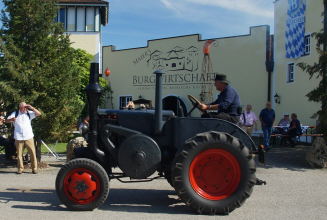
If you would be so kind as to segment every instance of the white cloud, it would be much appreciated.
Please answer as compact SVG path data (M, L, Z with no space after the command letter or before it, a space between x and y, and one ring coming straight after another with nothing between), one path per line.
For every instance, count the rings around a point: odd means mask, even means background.
M170 0L160 0L163 5L168 9L175 11L176 13L180 15L180 10L179 10L177 6L176 8L176 4L173 4Z
M220 0L177 0L179 1L173 0L160 0L163 5L167 8L172 10L180 14L181 8L193 3L195 5L200 5L213 7L217 7L230 10L261 17L272 18L273 16L273 11L271 8L272 0Z

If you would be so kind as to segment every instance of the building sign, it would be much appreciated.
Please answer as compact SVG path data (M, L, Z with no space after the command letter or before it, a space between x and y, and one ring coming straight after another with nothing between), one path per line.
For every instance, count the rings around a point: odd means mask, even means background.
M216 73L210 73L206 74L198 73L169 73L163 75L163 85L175 86L188 84L189 85L195 85L212 84L215 77ZM134 86L142 86L140 87L149 86L154 86L155 84L155 76L154 74L150 75L144 75L146 74L142 75L133 75L132 84Z
M134 65L139 65L143 60L142 64L143 66L146 61L146 65L153 71L158 70L163 70L166 74L163 75L163 87L166 89L188 89L201 88L208 84L212 84L215 77L216 73L201 73L200 58L200 52L199 48L192 46L184 48L180 46L176 46L168 51L162 51L157 49L153 50L147 50L133 61ZM132 75L132 86L136 87L140 90L152 89L155 84L155 74L137 74Z
M287 14L286 31L285 36L286 40L285 44L286 54L286 58L298 58L304 55L305 39L305 17L306 5L305 0L288 0L288 9Z

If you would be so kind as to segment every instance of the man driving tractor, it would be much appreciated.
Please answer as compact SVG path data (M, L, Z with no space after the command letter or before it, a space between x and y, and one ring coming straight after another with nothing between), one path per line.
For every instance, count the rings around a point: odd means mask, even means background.
M239 117L241 113L242 110L240 104L240 100L239 96L237 92L234 88L229 85L231 83L227 80L226 75L221 74L217 74L215 78L215 86L218 91L220 91L220 95L218 96L217 100L209 104L206 104L200 103L199 108L204 111L211 110L217 110L219 114L212 116L219 119L221 119L226 120L236 124L239 122Z

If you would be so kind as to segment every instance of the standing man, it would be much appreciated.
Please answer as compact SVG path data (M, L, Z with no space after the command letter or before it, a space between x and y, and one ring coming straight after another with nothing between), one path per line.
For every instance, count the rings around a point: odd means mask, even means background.
M18 169L17 174L21 174L24 170L23 161L23 152L25 147L27 147L29 153L31 158L32 173L35 174L37 173L37 163L35 147L34 142L34 136L31 124L31 121L36 117L42 114L35 108L30 105L23 102L19 103L19 110L14 112L7 118L6 123L14 123L14 136L17 153L17 163Z
M242 113L240 117L240 123L241 125L249 136L252 136L253 130L256 129L257 129L257 120L258 120L256 115L255 114L252 110L252 107L249 103L246 107L245 112Z
M237 124L239 121L239 117L241 113L240 99L238 94L236 90L228 84L230 84L231 83L227 80L226 75L221 74L217 74L215 78L215 86L218 91L220 91L220 95L216 101L212 103L207 105L205 104L200 104L200 109L205 110L218 110L218 115L214 117L217 118L225 120Z
M272 108L272 106L271 102L267 102L266 107L261 112L259 117L261 122L263 132L264 140L264 146L266 150L268 150L270 145L270 139L272 131L272 129L275 119L275 112Z

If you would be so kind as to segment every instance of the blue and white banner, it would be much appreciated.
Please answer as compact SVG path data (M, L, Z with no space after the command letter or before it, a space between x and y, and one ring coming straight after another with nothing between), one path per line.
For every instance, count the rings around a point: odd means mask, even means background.
M286 51L286 58L297 58L301 57L304 53L305 39L305 18L306 4L305 0L288 0L288 5L289 3L287 14L286 31L285 35L286 39L285 45Z

